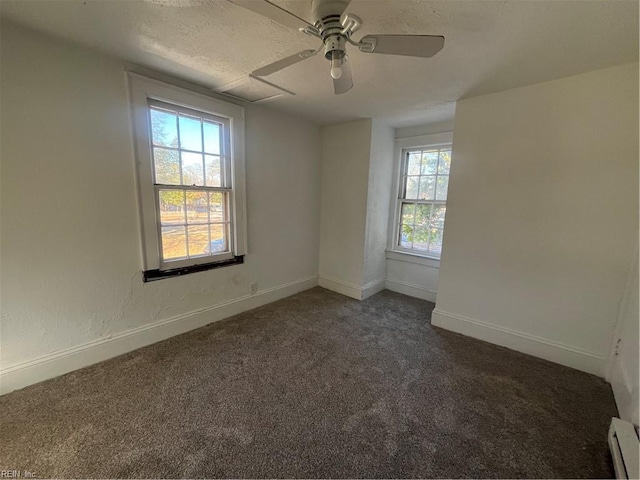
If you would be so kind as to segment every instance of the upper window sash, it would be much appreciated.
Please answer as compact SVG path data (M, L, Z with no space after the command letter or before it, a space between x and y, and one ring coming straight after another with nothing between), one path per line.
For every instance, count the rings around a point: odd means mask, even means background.
M405 148L401 150L402 154L401 165L401 176L411 176L408 172L409 154L413 153L433 151L440 153L440 151L445 150L451 150L451 144L442 144L438 145L418 146L410 148ZM448 175L448 173L439 173L439 169L437 168L435 173L426 173L414 174L423 176L428 175Z
M446 198L442 197L441 184L440 179L445 178L444 193L445 197L448 188L449 168L445 169L441 168L441 152L451 152L451 144L408 148L402 150L401 175L399 184L398 199L413 201L446 202ZM426 153L435 153L436 157L435 167L433 171L422 172L422 167L423 155ZM426 199L420 198L423 192L423 178L429 178L433 179L433 184L431 190L432 199ZM419 154L420 160L417 173L410 170L411 160L411 156L415 154ZM409 186L411 179L418 182L414 186L415 196L408 196Z
M183 152L220 158L220 186L206 185L206 175L203 171L203 185L196 185L184 182L181 178L181 183L165 183L158 181L155 167L153 167L154 184L174 188L178 186L225 191L233 188L231 178L231 159L229 153L231 149L230 144L230 121L226 118L152 99L149 99L148 104L150 109L177 115L176 133L178 145L174 147L154 142L153 135L151 135L151 149L155 148L174 151L179 153ZM180 118L196 118L203 121L201 125L201 150L185 148L182 144ZM207 151L207 144L204 129L204 124L218 125L220 139L218 153Z

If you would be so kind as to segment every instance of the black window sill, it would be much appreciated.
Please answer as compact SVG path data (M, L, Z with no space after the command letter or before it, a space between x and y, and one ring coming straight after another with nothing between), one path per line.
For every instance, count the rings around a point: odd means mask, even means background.
M165 270L158 270L160 269L143 271L143 282L148 282L179 276L230 266L236 265L244 263L244 255L236 256L232 259L204 264Z

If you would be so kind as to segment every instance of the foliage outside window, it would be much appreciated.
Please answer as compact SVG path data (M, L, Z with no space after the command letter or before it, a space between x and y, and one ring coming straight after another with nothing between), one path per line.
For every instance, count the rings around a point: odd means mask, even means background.
M397 205L398 231L395 245L396 249L439 258L441 253L451 157L451 145L406 149L402 151L401 176L399 198Z

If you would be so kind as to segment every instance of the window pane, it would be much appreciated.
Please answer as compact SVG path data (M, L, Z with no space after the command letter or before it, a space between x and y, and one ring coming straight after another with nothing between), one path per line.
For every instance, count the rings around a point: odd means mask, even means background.
M186 215L188 224L208 223L209 219L207 205L207 192L202 192L186 191Z
M414 227L411 225L401 225L399 233L399 246L406 248L412 248L413 231Z
M226 221L225 215L224 194L219 192L209 192L209 209L210 221L211 223L218 222L222 222Z
M180 185L180 170L179 155L177 151L154 147L153 152L155 176L155 184Z
M419 175L421 167L421 152L413 152L408 154L408 159L406 175Z
M444 223L446 210L446 205L435 205L433 210L433 214L431 220L431 226L442 229L444 227Z
M206 184L208 186L222 187L221 174L220 156L205 155L205 162Z
M437 172L438 158L438 150L434 151L428 151L423 153L422 158L422 170L421 172L423 175L428 174L434 174Z
M198 118L183 116L179 116L180 140L180 148L183 149L202 152L202 139L201 122Z
M189 257L195 257L205 255L208 253L209 237L209 225L201 225L199 226L188 226L188 239Z
M402 210L401 217L402 215L401 223L404 224L414 224L415 206L414 204L402 204Z
M409 199L418 199L418 189L419 185L420 177L416 176L410 176L406 177L405 190L405 194L404 198Z
M431 228L430 231L430 239L429 250L430 252L440 254L442 249L442 235L443 231L440 229Z
M177 115L161 110L152 109L150 110L152 142L154 145L158 145L170 147L178 147L177 121Z
M210 242L207 248L207 254L213 254L228 251L227 240L226 242L227 234L227 224L212 224L210 227Z
M186 232L184 226L172 226L168 227L162 227L162 237L161 241L162 245L162 252L163 260L174 260L182 258L186 258L187 253L186 246Z
M423 200L433 200L435 191L436 177L434 176L424 176L420 178L420 191L419 198Z
M181 152L183 178L182 180L184 185L195 185L200 186L204 185L203 162L202 154L186 152Z
M449 174L450 170L451 156L451 150L444 150L440 152L438 170L438 174Z
M161 190L159 193L159 206L161 222L162 225L168 225L183 224L185 223L184 202L184 191L180 190Z
M449 179L448 174L444 176L438 176L437 182L436 199L439 200L447 200L448 180Z
M219 155L221 153L220 144L220 125L212 123L206 122L203 122L204 136L204 150L206 153Z
M416 205L416 211L415 224L422 226L428 226L430 220L432 205Z
M421 227L416 227L413 233L413 249L420 250L427 250L428 246L429 238L429 229Z

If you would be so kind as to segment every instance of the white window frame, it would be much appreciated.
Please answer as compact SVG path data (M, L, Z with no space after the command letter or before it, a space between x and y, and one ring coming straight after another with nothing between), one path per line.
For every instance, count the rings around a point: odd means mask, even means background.
M403 152L411 149L426 148L436 148L444 146L451 146L453 142L453 132L446 132L435 134L423 135L405 138L396 139L394 153L394 173L393 196L391 204L389 219L389 226L388 251L391 255L398 254L413 256L440 262L440 256L431 252L422 252L411 249L402 248L397 243L399 237L400 219L400 207L404 199L402 198Z
M210 97L127 71L133 128L140 221L143 271L164 271L211 263L228 261L246 254L245 154L244 149L244 109L240 106ZM149 101L160 101L181 108L192 110L224 119L229 128L230 140L224 147L228 153L230 159L226 168L229 175L231 188L226 190L229 196L230 242L230 251L201 257L167 262L162 261L158 204L154 182Z

